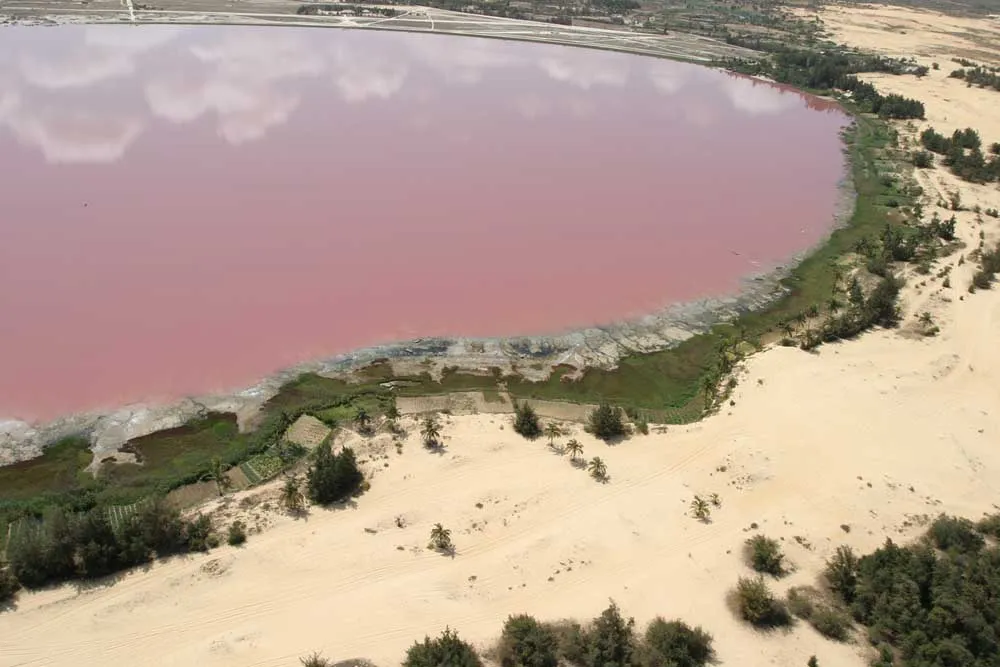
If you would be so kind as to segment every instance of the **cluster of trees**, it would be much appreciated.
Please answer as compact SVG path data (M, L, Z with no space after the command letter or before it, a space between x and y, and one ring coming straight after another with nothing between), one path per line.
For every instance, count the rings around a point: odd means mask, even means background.
M726 66L733 70L758 75L765 75L777 81L802 88L825 91L834 89L850 92L860 107L883 118L908 119L913 118L924 119L924 106L920 101L894 94L881 95L874 86L857 78L856 74L866 72L881 72L901 74L915 71L914 66L898 60L840 51L813 51L775 44L773 59L756 61L726 61Z
M990 147L994 155L989 158L984 154L979 133L974 129L956 130L951 137L946 137L930 127L921 132L920 141L926 150L943 156L943 162L955 175L964 180L979 183L991 182L1000 179L1000 156ZM914 163L919 165L915 156Z
M984 535L1000 539L1000 514L977 523L941 515L931 526L924 541L905 547L898 546L890 540L873 553L859 558L847 547L841 547L826 568L827 581L842 603L848 605L856 620L867 626L870 639L880 650L880 659L873 664L877 667L900 665L907 667L997 667L1000 663L1000 548L994 543L987 545Z
M966 69L960 68L951 72L949 77L961 79L971 84L981 87L988 87L1000 91L1000 73L994 68L986 68L977 65Z
M703 667L713 658L712 636L700 628L693 628L678 620L669 621L659 618L653 620L641 634L636 631L634 620L623 616L613 601L598 617L584 627L574 622L545 623L527 615L511 616L506 622L492 658L503 667L555 667L564 664L586 667ZM482 660L472 647L460 639L454 631L447 629L437 638L427 638L408 649L404 667L481 667Z
M205 551L219 544L209 517L200 515L191 520L182 520L178 512L160 500L142 503L134 514L113 523L108 512L100 507L84 512L69 512L61 507L50 507L41 522L20 523L12 532L6 548L7 569L0 572L0 602L13 596L19 587L35 588L76 579L87 579L105 576L149 561L154 558L192 551Z
M361 491L364 481L364 477L357 465L355 454L351 448L345 447L335 455L329 446L323 445L315 450L313 461L307 473L307 495L312 502L322 505L341 502Z
M853 76L848 76L838 88L852 93L853 98L863 110L873 113L882 118L901 119L923 119L925 115L925 109L922 102L896 94L883 95L872 85Z
M362 6L350 4L308 4L299 6L296 13L300 15L309 15L330 14L334 12L345 11L352 11L359 14L363 11L387 17L394 17L398 16L400 12L395 9L387 7L369 6Z
M893 327L898 324L901 316L897 298L903 283L902 279L888 272L884 277L880 277L871 292L866 296L856 280L852 282L849 305L845 308L840 307L830 315L818 330L808 329L800 346L804 349L812 349L822 343L852 338L875 326Z
M637 632L633 618L625 618L613 600L608 608L586 626L570 620L547 624L525 614L508 617L496 647L489 653L488 658L502 667L558 667L565 664L574 667L703 667L714 660L713 637L700 627L692 627L681 621L658 618L649 623L644 632ZM409 648L403 663L404 667L484 667L483 659L471 644L465 641L452 628L446 628L438 637L426 637ZM317 653L300 660L304 667L331 667L332 663Z

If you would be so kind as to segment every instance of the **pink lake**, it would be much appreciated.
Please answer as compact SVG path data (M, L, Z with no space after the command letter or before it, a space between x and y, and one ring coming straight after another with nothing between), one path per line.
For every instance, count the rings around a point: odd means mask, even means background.
M849 119L833 106L777 87L696 66L637 56L549 45L402 33L266 27L66 26L50 28L4 27L0 39L0 417L46 419L67 413L237 388L292 364L375 344L426 336L501 336L550 333L642 315L675 303L736 292L744 277L767 270L819 242L832 226L844 164L839 132Z

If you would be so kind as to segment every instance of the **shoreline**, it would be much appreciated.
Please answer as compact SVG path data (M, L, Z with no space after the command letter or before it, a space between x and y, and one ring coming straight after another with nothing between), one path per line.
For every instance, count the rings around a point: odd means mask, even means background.
M849 147L842 137L857 123L851 113L840 107L848 120L841 132L843 168L831 221L820 241L769 268L741 278L736 292L669 305L654 312L611 323L570 329L559 333L480 338L456 336L421 338L375 345L299 363L264 377L249 386L162 401L144 401L68 414L54 419L29 421L0 415L0 467L41 456L47 446L65 437L83 434L90 440L94 457L93 467L129 440L179 426L206 412L229 412L237 415L241 428L251 422L258 409L285 384L306 373L344 378L377 361L436 362L459 371L482 372L498 366L509 368L527 380L547 380L558 366L572 366L578 375L588 369L614 370L621 360L631 356L665 351L747 314L764 314L791 291L784 282L803 261L826 246L834 232L849 225L857 200ZM652 53L633 42L613 50L641 56L686 61L678 56ZM494 34L493 38L555 43L582 48L605 48L601 46ZM393 27L316 24L311 26L361 29L400 30ZM570 27L569 32L631 35L615 31ZM525 24L535 28L546 24L508 19L494 19L505 24ZM416 30L460 36L491 37L474 33ZM730 72L695 60L685 60L704 67ZM289 25L284 20L250 25ZM484 17L443 12L472 20ZM531 361L532 369L516 368L523 361ZM109 23L100 19L93 21L70 21L66 23ZM140 23L170 25L171 21L144 21ZM750 77L772 85L780 85L759 77ZM236 21L228 25L248 25Z

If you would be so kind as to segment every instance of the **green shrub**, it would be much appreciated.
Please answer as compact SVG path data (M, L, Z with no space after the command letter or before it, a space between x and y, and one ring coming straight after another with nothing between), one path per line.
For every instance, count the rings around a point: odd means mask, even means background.
M783 555L778 541L758 534L752 537L746 541L746 549L748 562L755 571L779 577L786 573L783 563Z
M526 615L510 616L505 624L497 649L497 658L503 667L557 667L558 663L559 640L552 628L540 623L533 617Z
M596 437L606 441L627 435L627 430L623 416L623 412L621 408L603 402L599 407L592 411L588 418L588 430Z
M850 616L832 607L826 606L821 606L816 609L808 620L813 627L819 632L826 637L838 641L846 641L849 635L851 624Z
M314 653L304 658L300 658L300 662L303 667L332 667L333 663L327 659L323 657L318 653Z
M912 163L918 168L928 168L933 166L933 154L925 150L915 151L912 155Z
M210 516L199 514L196 518L190 521L185 525L184 534L185 541L189 550L202 552L207 551L213 546L211 540L213 527Z
M641 652L641 667L703 667L713 659L712 636L700 627L692 628L680 620L668 621L658 617L648 625L644 638L644 642Z
M514 401L514 407L515 415L513 429L519 434L528 439L534 439L540 436L542 431L538 416L533 407L527 402L522 402Z
M974 524L966 519L950 517L946 515L940 515L933 523L928 532L929 537L937 548L947 551L955 551L959 553L966 553L979 551L983 547L985 542L983 536L977 532Z
M567 662L572 665L585 665L587 654L586 636L583 627L576 621L562 621L549 625L557 638L559 655Z
M232 546L239 546L246 542L247 537L244 524L240 521L235 521L229 526L227 543Z
M482 667L482 662L472 646L459 638L457 634L447 627L438 638L432 639L425 637L424 641L415 643L407 652L403 667Z
M758 576L753 578L739 578L735 592L735 602L739 616L744 620L759 628L770 628L790 625L792 620L786 606L774 596L762 577Z

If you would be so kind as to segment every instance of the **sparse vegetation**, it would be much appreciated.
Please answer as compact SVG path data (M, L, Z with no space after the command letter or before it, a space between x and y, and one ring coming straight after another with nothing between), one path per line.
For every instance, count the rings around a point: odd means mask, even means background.
M281 503L289 512L301 512L304 508L305 498L301 490L300 481L296 475L286 480L283 486L281 496Z

